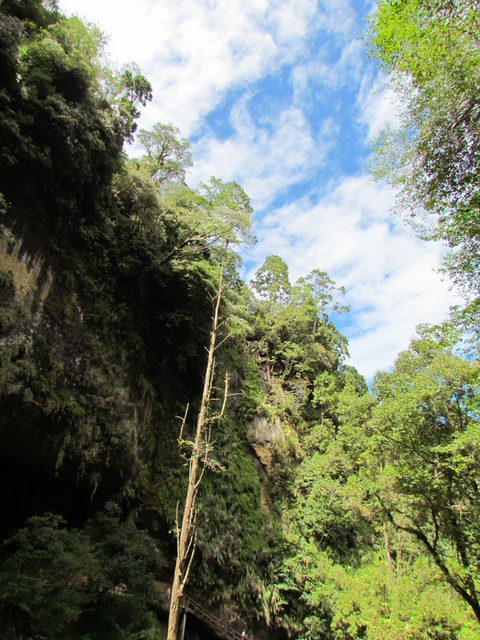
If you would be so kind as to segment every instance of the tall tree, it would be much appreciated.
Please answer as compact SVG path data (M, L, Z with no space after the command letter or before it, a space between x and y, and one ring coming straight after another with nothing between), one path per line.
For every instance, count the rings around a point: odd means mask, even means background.
M375 492L382 512L397 529L410 533L421 543L450 584L471 608L480 623L480 511L478 499L480 480L480 467L478 455L480 441L479 374L477 363L464 360L430 340L415 340L408 351L400 354L391 373L379 373L375 379L373 388L378 404L374 409L370 425L373 435L364 458L370 461L370 468L375 480Z
M330 278L326 272L315 269L309 273L307 277L298 280L292 294L298 305L304 305L308 308L311 315L313 324L312 335L312 341L315 341L319 320L328 321L328 312L334 311L338 313L348 312L349 307L345 305L341 305L339 301L340 296L345 295L345 287L341 286L337 287L335 282Z
M158 185L175 182L183 184L185 182L186 168L192 166L192 160L189 140L179 137L180 130L171 123L156 123L153 127L153 131L141 130L137 136L146 151L146 155L142 159L142 163Z
M480 197L480 29L478 0L383 0L370 18L370 26L365 38L372 56L376 58L388 74L400 105L400 123L398 127L390 126L381 134L375 145L374 174L379 178L384 178L398 188L397 211L404 214L422 238L444 241L451 248L444 265L455 282L467 291L480 292L480 234L479 219Z
M274 307L281 302L285 302L289 297L291 286L289 280L288 267L284 261L277 255L270 255L266 257L264 264L256 271L255 277L251 284L252 288L262 297L266 298Z
M242 243L252 244L255 240L251 232L253 210L249 198L240 185L234 182L228 182L212 177L208 183L203 183L195 191L184 185L172 185L164 194L163 207L168 217L172 216L176 222L178 239L171 252L163 260L181 259L189 255L201 254L213 256L217 259L225 259L227 253L234 247Z
M135 121L140 117L139 105L145 106L147 101L151 101L153 96L151 84L141 73L139 67L132 63L123 67L120 73L110 75L110 94L109 96L111 104L115 106L118 113L123 122L123 132L126 140L132 142L134 133L137 129L137 124Z
M196 536L196 499L203 475L208 462L208 456L210 449L207 428L207 417L213 383L214 367L214 355L216 346L220 305L223 288L223 266L222 264L213 318L203 390L196 426L196 430L189 462L189 473L187 491L183 512L181 527L177 526L177 554L171 593L168 626L168 640L177 640L179 628L180 608L184 588L187 582L195 548ZM227 391L227 382L226 380L224 404L218 418L223 414Z
M248 196L240 185L234 181L226 182L212 176L208 182L200 184L198 192L205 200L204 215L201 226L205 237L207 246L211 248L217 247L223 253L225 247L235 246L241 244L252 244L256 239L251 233L253 209Z
M168 628L168 640L177 640L178 635L181 600L188 577L196 542L196 499L206 467L211 464L209 457L211 424L223 416L228 390L228 379L225 380L223 404L215 417L208 413L211 406L211 395L214 378L218 332L222 323L220 319L220 306L225 289L224 278L224 267L230 256L230 245L236 245L246 241L251 241L252 210L249 199L241 187L235 183L224 183L220 180L213 178L201 188L206 192L205 207L209 214L207 219L199 218L204 227L203 243L209 238L209 250L214 256L214 261L221 266L212 321L203 389L189 463L189 473L187 491L184 505L181 526L177 521L177 555L171 594Z

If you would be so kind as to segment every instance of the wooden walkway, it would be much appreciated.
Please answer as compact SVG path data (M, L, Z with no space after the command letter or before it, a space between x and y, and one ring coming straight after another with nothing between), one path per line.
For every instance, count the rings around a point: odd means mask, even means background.
M219 636L225 640L243 640L241 632L238 631L229 625L225 621L218 618L192 599L188 597L183 597L181 606L185 614L190 613L210 627Z

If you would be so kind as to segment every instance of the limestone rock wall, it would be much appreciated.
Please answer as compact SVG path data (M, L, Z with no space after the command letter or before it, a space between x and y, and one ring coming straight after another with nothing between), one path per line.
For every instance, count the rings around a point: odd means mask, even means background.
M246 434L249 442L268 475L270 470L272 461L272 448L275 443L284 443L285 439L280 418L277 417L272 421L266 417L257 414L253 418L247 425Z

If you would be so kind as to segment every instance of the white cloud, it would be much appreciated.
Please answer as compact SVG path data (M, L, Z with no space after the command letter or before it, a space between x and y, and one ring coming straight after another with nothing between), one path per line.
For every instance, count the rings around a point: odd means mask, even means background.
M309 34L328 24L333 31L339 11L330 1L326 3L328 11L318 11L316 0L217 0L199 2L195 0L137 0L134 8L130 2L117 1L114 6L107 0L60 0L60 7L67 12L76 12L97 23L107 34L111 34L109 49L112 59L120 63L135 61L149 79L154 89L154 103L149 106L142 118L142 127L148 128L157 121L173 121L188 137L195 129L201 120L219 101L228 89L256 80L299 58L305 53ZM345 22L338 21L337 31L345 30ZM340 5L345 8L349 4L344 1Z
M346 36L351 32L355 24L355 11L350 0L320 0L318 9L321 17L322 25L327 31L342 34Z
M439 245L422 243L401 221L391 218L389 212L394 197L390 189L374 183L366 176L346 178L314 205L307 197L271 213L262 220L257 231L261 241L253 250L253 260L259 265L270 252L280 255L288 264L292 282L316 268L325 269L335 281L347 289L345 303L352 307L351 325L346 324L343 330L349 338L351 361L363 375L370 379L376 369L390 368L396 354L407 347L417 324L424 322L439 322L444 319L450 305L456 300L434 269L440 264L442 249Z
M350 0L137 0L134 6L125 0L60 0L61 9L84 15L112 35L109 48L113 59L120 63L136 61L154 86L154 102L146 109L139 126L149 129L156 121L172 121L187 136L197 135L193 150L195 166L190 179L192 185L213 175L241 182L259 212L266 211L254 229L260 241L248 258L252 270L260 265L267 254L278 254L288 263L293 281L315 268L323 269L348 290L346 302L352 306L351 321L342 329L348 334L353 364L369 378L375 370L390 367L397 352L406 347L417 323L441 321L453 298L433 270L440 263L441 247L421 243L402 222L389 216L394 194L384 186L375 184L364 176L332 180L333 146L341 132L342 119L356 112L361 139L353 141L352 152L357 155L364 137L373 138L389 120L396 120L394 97L389 92L379 93L377 72L365 63L359 41L354 39L360 13L368 3ZM288 89L279 101L269 95L267 83L259 82L278 73L291 74ZM214 123L209 126L205 117L222 104L232 132L223 138ZM341 89L360 86L356 104L344 104ZM260 118L253 108L261 85L267 107ZM279 194L291 203L271 212L271 204ZM317 193L310 190L315 180L319 186Z
M358 38L347 43L341 50L339 57L335 62L329 61L327 52L319 51L317 55L306 62L297 64L292 71L292 82L294 90L295 103L302 104L306 100L321 102L332 101L332 91L337 91L343 87L357 83L361 77L363 63L362 48Z
M288 106L273 116L265 117L261 125L253 121L248 109L248 101L246 96L233 107L231 114L231 122L234 132L227 140L221 140L213 134L206 135L192 148L195 160L195 165L189 181L194 184L214 174L226 180L236 180L241 183L247 193L251 198L257 212L264 208L277 196L283 193L294 184L308 179L324 162L336 132L331 120L325 120L318 134L314 133L302 110L294 106Z
M400 106L397 97L392 89L388 85L387 79L383 74L374 75L370 73L366 73L363 78L357 100L358 118L358 122L362 125L366 127L366 136L369 141L373 141L379 134L384 127L389 123L396 127L399 123L399 112Z

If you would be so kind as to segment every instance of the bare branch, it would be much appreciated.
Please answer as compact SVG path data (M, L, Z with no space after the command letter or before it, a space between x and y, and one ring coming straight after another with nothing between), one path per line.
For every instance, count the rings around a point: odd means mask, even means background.
M179 443L183 442L182 441L183 430L185 425L186 420L189 408L189 404L187 403L185 411L183 418L178 416L176 417L182 420L179 438Z

